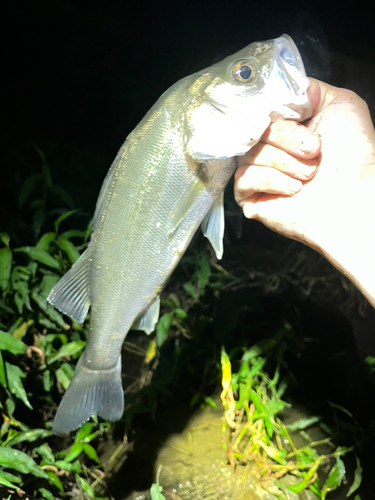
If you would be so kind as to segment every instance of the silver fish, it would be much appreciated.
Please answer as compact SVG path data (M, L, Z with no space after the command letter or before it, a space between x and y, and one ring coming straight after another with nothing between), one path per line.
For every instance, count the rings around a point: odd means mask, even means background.
M224 224L223 190L236 168L236 157L244 154L259 141L270 122L284 119L305 120L312 112L306 92L308 82L300 55L291 37L284 35L276 39L252 44L212 66L180 80L165 92L128 137L118 153L105 179L96 205L92 238L85 252L51 291L47 301L78 322L83 322L91 305L91 323L87 345L77 365L74 376L58 408L53 427L54 433L66 433L77 428L95 413L114 422L122 416L124 404L121 376L121 347L129 329L134 328L150 333L158 319L160 293L201 223L205 234L213 245L217 258L222 257Z

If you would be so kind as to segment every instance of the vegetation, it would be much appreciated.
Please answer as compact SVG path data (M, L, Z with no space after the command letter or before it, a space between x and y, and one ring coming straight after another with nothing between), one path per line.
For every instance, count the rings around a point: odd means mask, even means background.
M156 327L156 334L148 339L145 349L126 341L123 348L141 359L140 370L133 384L126 388L127 404L121 429L123 440L109 462L113 463L127 447L129 430L135 415L145 413L155 415L162 398L169 398L169 391L182 380L183 373L195 376L197 366L203 367L197 384L185 392L192 405L213 404L209 396L220 381L220 345L228 346L230 357L223 349L221 354L223 390L225 448L229 461L233 466L253 461L259 466L262 485L271 480L280 487L280 499L284 498L285 488L278 479L287 472L297 477L299 481L288 489L297 492L309 487L320 500L344 482L345 472L342 457L352 450L351 446L334 447L330 436L323 443L333 448L330 453L318 454L316 447L321 443L311 442L306 429L314 423L324 424L318 416L286 426L278 416L289 405L281 399L287 384L281 374L285 367L285 354L294 340L292 328L266 318L258 301L251 292L242 294L242 303L232 291L239 279L210 259L205 242L203 250L198 245L185 256L162 301L162 314ZM89 320L81 325L63 316L46 302L50 290L76 260L87 245L91 234L91 223L86 223L84 229L67 229L67 225L77 224L79 213L65 191L54 184L43 154L39 152L42 163L42 172L26 180L20 191L18 207L28 206L29 241L34 241L32 246L20 246L18 234L0 233L0 376L2 422L0 429L0 491L3 498L90 498L112 498L106 483L98 447L113 432L113 425L93 419L84 425L71 437L61 438L52 435L51 430L54 412L74 373L74 366L85 345ZM241 314L255 313L254 323L262 330L265 323L272 338L250 348L237 346L239 340L229 340L233 331L241 325ZM348 494L354 494L361 481L361 465L357 457L356 473ZM296 448L290 433L297 428L306 439L306 445ZM328 461L332 462L332 467L322 486L317 474ZM157 483L151 489L151 498L162 500L161 486ZM232 308L230 323L226 319L228 315L225 308ZM231 362L240 366L232 375ZM56 206L56 199L63 204L63 208ZM54 199L52 209L50 200L52 194Z

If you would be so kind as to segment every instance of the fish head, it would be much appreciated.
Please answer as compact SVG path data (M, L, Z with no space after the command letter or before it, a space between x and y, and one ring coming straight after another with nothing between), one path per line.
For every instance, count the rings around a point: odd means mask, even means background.
M231 56L193 76L194 80L188 90L192 98L186 116L185 141L188 154L198 160L213 158L227 158L244 154L257 143L271 122L288 119L302 121L311 116L311 106L306 92L309 84L299 51L291 38L285 34L276 39L253 43Z

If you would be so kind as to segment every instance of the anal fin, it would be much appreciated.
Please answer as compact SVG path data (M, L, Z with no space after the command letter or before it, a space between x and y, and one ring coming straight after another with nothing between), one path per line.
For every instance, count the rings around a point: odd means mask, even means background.
M141 330L148 334L152 333L158 320L160 311L160 298L157 298L151 305L144 314L135 321L132 326L131 329L137 330Z

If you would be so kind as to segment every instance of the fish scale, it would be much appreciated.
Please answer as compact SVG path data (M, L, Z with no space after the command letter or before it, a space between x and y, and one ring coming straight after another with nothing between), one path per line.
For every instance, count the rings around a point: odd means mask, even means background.
M218 259L222 257L224 224L223 192L236 167L236 157L245 154L258 142L271 121L286 119L304 120L311 114L311 108L306 91L308 83L299 53L291 38L285 35L276 39L252 44L220 62L179 81L163 94L125 141L105 178L96 206L91 240L86 251L51 291L48 301L61 311L79 322L83 322L91 306L91 320L88 340L71 382L58 408L53 427L54 433L65 433L75 429L95 413L109 421L121 418L124 405L121 377L121 346L130 328L137 328L149 333L153 331L159 315L160 293L200 225L211 243Z

